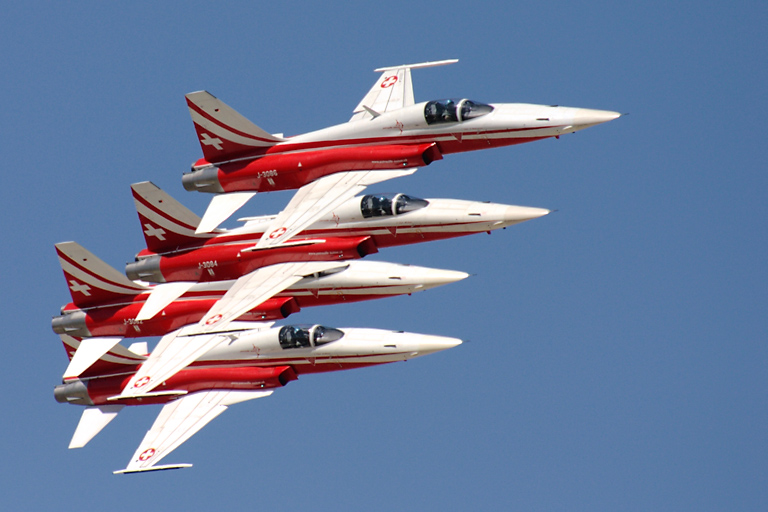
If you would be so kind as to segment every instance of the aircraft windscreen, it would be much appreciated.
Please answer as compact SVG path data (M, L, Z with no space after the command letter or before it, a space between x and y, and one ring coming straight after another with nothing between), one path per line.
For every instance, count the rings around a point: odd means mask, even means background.
M460 105L460 116L462 121L464 121L485 115L493 111L493 107L489 105L468 100L463 100Z
M489 105L464 99L444 99L427 102L424 113L426 122L430 124L453 123L467 120L485 115L491 112L494 108Z
M367 195L362 198L361 203L361 212L364 218L379 217L398 215L426 207L429 203L423 199L410 197L404 194L379 194L377 195Z
M418 198L413 198L404 194L399 194L395 199L395 214L398 215L417 210L425 207L429 204L426 200Z
M315 347L339 340L344 336L344 332L338 329L326 327L319 325L313 326L312 336Z
M289 325L281 328L278 335L280 346L284 349L307 348L313 346L320 346L340 339L344 336L344 332L338 329L318 325L310 326L301 326Z

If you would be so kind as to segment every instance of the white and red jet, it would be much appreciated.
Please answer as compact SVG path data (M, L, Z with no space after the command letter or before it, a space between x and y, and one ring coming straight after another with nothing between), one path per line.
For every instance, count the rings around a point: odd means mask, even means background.
M278 263L301 261L338 261L361 258L381 248L456 237L499 229L548 214L546 209L447 199L422 199L402 194L373 194L351 198L293 237L290 242L259 250L255 247L275 217L246 218L244 226L231 230L217 230L213 233L195 233L201 219L151 182L132 184L133 197L148 249L138 252L136 261L126 264L126 273L130 279L161 283L180 281L203 282L238 278L258 268Z
M466 99L449 99L415 103L411 79L411 69L448 64L457 60L448 60L377 69L383 74L355 109L350 122L287 138L266 132L206 91L187 94L186 99L204 155L182 179L186 190L219 193L211 202L196 232L210 232L257 192L300 188L295 197L264 233L258 247L279 245L370 184L410 173L448 154L524 143L574 132L612 120L620 116L618 112L567 107L526 104L486 104Z
M284 318L302 307L360 301L412 293L467 278L467 273L372 261L315 261L280 263L257 269L234 281L218 281L210 283L180 282L149 286L130 280L78 244L70 241L56 244L58 256L73 302L64 306L61 315L52 319L54 333L82 337L74 367L88 366L126 337L163 336L159 346L144 364L145 368L163 367L164 375L176 373L218 343L218 338L207 334L220 331L236 320L266 320ZM184 335L177 337L179 327L184 329Z
M60 335L71 361L61 384L54 389L54 396L58 402L87 406L68 447L82 448L127 405L163 404L163 408L125 468L114 473L129 473L190 467L191 464L157 465L163 458L233 404L266 396L302 375L363 367L405 360L458 346L461 339L373 329L345 328L337 329L318 325L274 327L244 323L207 335L187 336L190 345L201 345L197 338L213 338L215 343L173 373L159 366L149 364L151 360L163 362L169 357L153 357L165 349L162 340L148 360L145 345L131 346L113 345L94 359L83 361L81 340L67 335ZM173 335L184 336L183 331Z
M209 283L180 283L181 293L168 302L165 294L155 295L156 286L149 286L132 281L75 242L64 242L56 245L58 256L72 299L52 321L53 332L87 338L87 344L102 346L101 338L161 336L189 324L197 333L221 329L233 320L272 320L281 319L306 307L361 301L413 293L464 279L468 273L375 261L359 261L337 262L330 261L285 263L270 266L251 273L254 281L221 281Z

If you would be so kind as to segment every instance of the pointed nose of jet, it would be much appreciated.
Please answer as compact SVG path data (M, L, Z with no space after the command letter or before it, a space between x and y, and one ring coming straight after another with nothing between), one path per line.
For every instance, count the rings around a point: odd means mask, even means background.
M573 126L578 129L583 129L613 120L621 116L621 114L617 112L601 110L579 108L575 110L573 117Z
M448 337L429 335L421 335L417 345L417 355L424 355L437 352L458 346L462 343L462 339Z
M420 273L420 280L424 289L435 287L459 281L466 278L470 275L462 271L457 271L438 269L431 269L423 268L423 272Z
M508 206L504 213L504 222L509 224L521 222L538 218L551 213L551 210L540 208L516 206Z

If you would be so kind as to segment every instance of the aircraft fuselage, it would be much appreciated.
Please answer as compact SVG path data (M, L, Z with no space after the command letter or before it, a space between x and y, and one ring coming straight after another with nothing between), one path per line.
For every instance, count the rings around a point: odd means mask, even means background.
M359 170L378 170L425 166L447 154L513 145L567 134L614 119L620 115L614 112L567 107L524 104L492 104L492 111L464 120L459 117L428 120L427 109L433 102L424 102L383 113L371 119L356 120L289 138L271 146L259 149L226 161L198 160L183 178L184 188L203 192L272 191L298 188L319 178L337 172Z
M284 318L304 307L309 307L361 301L413 293L459 280L467 277L467 273L374 261L350 261L340 263L338 271L330 271L317 276L307 277L246 313L240 320L266 321ZM53 318L52 326L55 333L84 337L120 336L131 338L147 336L161 336L182 326L199 321L228 290L235 281L219 281L194 285L191 289L149 320L135 320L152 291L126 297L122 300L81 309L71 303L62 308L62 315Z
M344 370L407 360L457 346L461 339L375 329L282 326L265 330L231 330L226 333L226 341L156 388L154 396L119 401L124 405L142 405L168 402L183 394L211 389L258 390L282 387L300 375ZM97 363L78 378L57 387L55 393L57 400L78 405L106 405L114 402L109 399L119 395L139 367L140 361L123 364ZM304 339L286 339L285 331L313 333L319 328L340 338L327 342L318 341L310 335ZM78 344L77 339L69 338L69 343ZM76 345L67 349L74 350Z
M292 238L294 245L253 251L252 249L268 227L271 217L247 222L244 226L207 238L201 238L197 243L160 254L145 249L137 255L136 261L125 265L128 278L160 283L175 281L209 281L234 279L264 265L293 261L329 261L355 259L377 252L379 248L410 244L462 236L499 229L550 213L546 209L447 199L415 199L426 206L399 214L393 205L401 194L371 195L351 199L335 211ZM376 204L366 208L363 203Z

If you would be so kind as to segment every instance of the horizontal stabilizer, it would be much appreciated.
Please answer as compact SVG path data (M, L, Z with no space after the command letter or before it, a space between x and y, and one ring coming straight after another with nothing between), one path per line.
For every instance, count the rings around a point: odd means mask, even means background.
M257 193L255 192L233 192L235 193L220 194L213 197L202 219L195 232L197 234L210 232L217 228L220 224L229 218L233 213L239 209Z
M86 370L115 346L120 342L122 338L116 338L108 337L100 338L84 338L81 342L64 373L63 378L65 380L77 377Z
M191 282L172 282L156 285L136 317L136 321L148 320L152 318L170 304L183 295L197 283Z
M84 411L69 445L69 449L78 448L83 447L105 427L109 423L113 420L124 406L119 404L114 405L107 405L88 407Z

